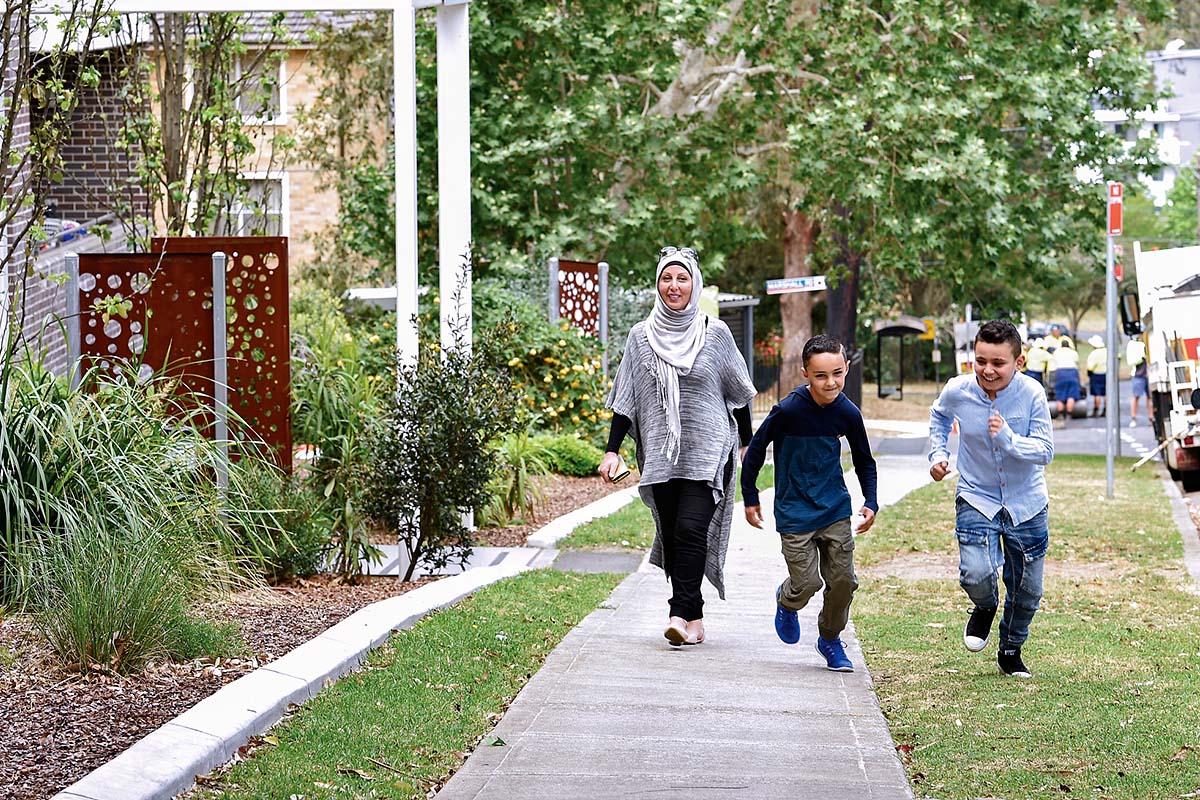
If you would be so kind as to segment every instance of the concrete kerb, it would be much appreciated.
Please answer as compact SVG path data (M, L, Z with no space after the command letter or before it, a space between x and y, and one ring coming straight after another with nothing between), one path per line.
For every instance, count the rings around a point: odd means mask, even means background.
M127 750L54 796L53 800L168 800L191 786L197 777L228 761L251 736L263 733L278 722L291 704L304 702L341 676L356 668L369 651L381 644L393 631L408 628L432 611L449 606L484 586L552 562L557 551L546 549L524 564L511 558L494 567L482 567L426 585L405 594L369 605L286 655L222 688L178 717L144 737Z
M551 547L559 540L568 535L577 527L594 519L607 516L626 506L637 496L638 487L636 484L623 490L610 494L583 507L556 518L527 538L526 547Z

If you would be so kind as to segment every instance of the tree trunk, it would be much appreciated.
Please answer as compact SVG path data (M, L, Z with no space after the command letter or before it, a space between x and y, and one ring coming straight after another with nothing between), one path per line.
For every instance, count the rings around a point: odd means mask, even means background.
M783 337L781 348L780 389L785 392L805 381L800 371L802 366L801 357L803 345L812 335L812 312L815 295L811 292L794 292L780 296ZM785 225L783 239L784 277L799 277L812 275L811 256L813 243L818 232L818 225L804 212L790 207L783 214Z
M829 335L840 340L846 347L848 352L853 352L856 348L857 310L862 255L853 245L848 234L844 231L838 231L833 237L836 244L835 264L838 269L837 285L827 292L827 328Z

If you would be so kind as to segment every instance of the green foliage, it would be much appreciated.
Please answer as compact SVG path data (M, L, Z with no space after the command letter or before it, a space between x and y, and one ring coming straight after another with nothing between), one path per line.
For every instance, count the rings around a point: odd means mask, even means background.
M896 3L874 11L856 3L822 4L784 37L772 57L780 69L804 63L789 80L787 148L772 152L802 191L800 206L820 224L815 271L853 280L860 275L864 298L882 312L891 309L906 286L922 280L938 281L950 288L950 300L1001 308L1019 307L1022 296L1050 283L1064 253L1079 250L1091 265L1102 261L1103 187L1081 183L1077 171L1087 168L1107 179L1130 178L1154 162L1154 141L1140 140L1127 155L1119 138L1106 133L1093 112L1097 103L1132 114L1153 103L1149 66L1135 43L1139 23L1115 9L1083 0L1051 4L1025 0L1004 4ZM1137 10L1162 17L1164 2L1133 3ZM850 286L847 307L852 318L858 286Z
M551 455L544 446L541 437L532 437L527 429L506 435L496 448L499 459L499 468L489 487L492 497L483 509L483 521L492 526L507 524L518 517L524 522L536 521L536 507L545 503L545 496L539 478L548 472Z
M548 455L550 469L557 473L574 477L592 477L597 475L597 470L603 457L603 450L571 433L541 437L541 443Z
M332 548L331 531L333 524L321 496L302 477L286 475L272 463L246 458L238 467L245 474L241 484L246 495L246 508L253 509L251 522L270 538L271 548L263 567L268 581L277 582L293 577L310 577L325 568Z
M370 654L363 670L343 678L273 730L279 746L263 748L221 777L219 785L195 790L203 800L289 797L300 786L327 786L329 793L306 796L369 796L399 800L424 800L446 775L459 768L463 758L488 730L563 637L609 595L621 578L615 575L585 575L539 570L484 587L454 607L432 614ZM401 776L380 766L380 762L405 765ZM385 724L380 717L380 698L387 698L388 718ZM380 779L364 785L364 777Z
M165 657L188 658L202 654L231 656L236 648L231 630L189 616L188 607L205 580L206 554L201 542L170 519L155 522L141 517L117 527L103 519L78 519L52 534L44 533L25 543L17 552L28 580L28 601L36 623L63 663L85 672L97 669L125 673L137 670L148 659Z
M318 167L319 188L336 190L338 198L338 220L314 236L314 260L300 266L302 274L341 295L345 289L364 281L374 285L385 285L393 281L395 260L393 143L379 132L379 120L390 118L393 87L392 36L389 13L360 14L354 24L322 25L312 29L315 46L310 61L316 73L317 94L312 102L295 109L299 157Z
M464 320L454 319L455 346L445 350L423 337L416 363L401 359L397 365L397 388L385 401L367 444L369 457L357 480L364 489L363 510L398 536L409 556L408 579L419 562L439 568L453 559L464 561L470 551L462 514L483 505L488 499L488 485L498 468L498 455L491 443L517 428L517 393L499 358L503 337L511 333L506 326L476 332L470 350L463 345Z
M370 457L366 435L368 426L380 411L385 378L364 366L363 352L377 344L353 334L341 312L340 300L321 290L312 290L300 296L293 318L293 347L292 410L293 440L317 448L308 481L323 500L323 512L332 522L331 535L335 544L335 569L352 580L361 576L361 559L376 559L380 551L372 546L360 507L364 488L358 474Z
M73 392L43 372L17 363L0 412L0 598L27 607L63 659L86 670L93 664L120 671L136 668L146 657L177 652L176 631L194 602L217 592L250 583L275 547L244 502L247 495L238 470L231 471L229 491L218 493L214 477L227 459L222 449L197 432L204 427L203 403L179 394L174 380L158 377L140 382L132 365L116 375L96 368L82 375L80 391Z
M612 414L603 406L609 383L603 376L601 343L564 323L556 324L547 321L544 310L505 291L483 283L485 287L476 308L479 326L501 326L507 328L504 337L496 343L498 356L511 374L514 388L523 394L526 411L534 417L534 426L540 430L578 432L590 438L601 436Z
M116 38L123 46L109 52L121 87L116 97L121 106L116 143L127 155L135 170L137 185L149 199L150 212L136 204L126 186L112 186L106 196L132 240L141 242L161 222L169 235L210 234L261 235L268 232L265 198L252 194L244 176L262 140L269 148L265 171L273 173L295 140L271 127L273 96L279 92L279 66L293 41L282 11L257 20L253 49L246 44L252 23L246 13L178 13L155 15L122 30ZM249 229L241 229L238 210L249 210ZM137 32L149 39L150 47L137 40Z

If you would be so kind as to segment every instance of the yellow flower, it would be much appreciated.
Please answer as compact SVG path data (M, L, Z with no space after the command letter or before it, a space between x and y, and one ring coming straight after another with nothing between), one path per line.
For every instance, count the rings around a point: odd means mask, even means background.
M586 393L581 396L580 400L585 402L591 400L591 395Z
M553 399L557 399L559 393L555 392L551 392L549 396Z
M506 362L509 367L514 367L518 366L521 362L519 358L515 357Z
M537 350L531 348L529 351L529 355L535 355L537 354Z
M565 347L567 343L566 342L565 340L561 339L557 342L557 347Z
M573 423L578 424L580 423L580 417L577 415L573 415L571 419Z
M576 406L575 405L574 401L572 401L568 403L568 408L573 408Z
M369 337L369 342L372 344L378 344L381 340L379 336L374 334Z
M353 335L349 333L344 334L344 341L347 343L353 343L354 339Z
M336 363L337 363L337 366L341 367L345 366L345 361L342 359L338 359Z
M578 380L575 380L570 384L571 388L579 388L580 384Z
M552 382L552 376L550 375L546 375L543 380L544 383L549 384Z
M440 306L440 297L436 295L433 299L434 304L439 304Z

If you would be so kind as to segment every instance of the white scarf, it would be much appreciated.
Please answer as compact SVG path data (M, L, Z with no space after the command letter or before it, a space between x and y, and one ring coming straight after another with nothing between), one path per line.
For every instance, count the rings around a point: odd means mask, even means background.
M693 251L670 248L660 259L656 270L654 307L646 321L645 330L649 344L655 356L651 368L655 375L659 392L659 397L667 422L668 434L663 450L665 456L674 464L678 461L681 434L679 376L688 375L705 341L706 317L699 310L699 302L703 286L702 275ZM678 312L669 308L659 292L658 283L665 268L673 264L682 266L690 272L692 279L692 290L688 306Z

